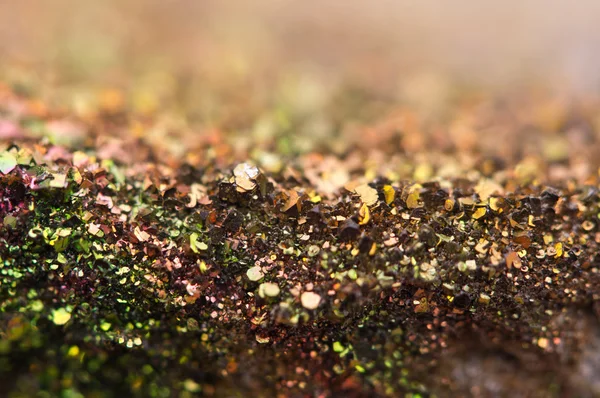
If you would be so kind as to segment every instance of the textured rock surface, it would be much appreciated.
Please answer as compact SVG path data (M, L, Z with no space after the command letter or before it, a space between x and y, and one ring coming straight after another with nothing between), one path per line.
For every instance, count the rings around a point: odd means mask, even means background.
M329 143L341 142L346 150L335 155L324 146L321 151L279 151L289 134L282 132L243 148L243 134L215 132L196 136L190 131L171 131L175 141L187 143L182 154L144 136L161 128L156 118L136 115L119 102L83 117L39 107L39 101L2 86L0 114L17 134L3 140L0 149L0 387L2 395L125 396L399 396L596 396L600 393L599 256L598 132L593 126L596 103L576 106L557 120L554 112L533 120L509 117L489 99L454 108L453 119L415 127L416 114L400 109L389 118L364 124L357 143L332 135ZM472 127L486 124L507 125L504 135L474 135ZM452 124L454 133L439 141L437 127ZM522 114L539 106L535 101L525 103ZM569 144L543 146L554 139ZM547 126L555 126L549 139Z

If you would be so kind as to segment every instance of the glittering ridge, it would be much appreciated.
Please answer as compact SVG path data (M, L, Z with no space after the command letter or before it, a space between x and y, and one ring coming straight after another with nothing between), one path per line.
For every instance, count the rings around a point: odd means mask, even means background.
M598 177L592 151L596 134L583 127L570 135L574 145L551 144L536 155L511 158L490 155L490 138L476 139L457 116L455 142L442 142L428 149L426 137L437 143L435 129L425 131L419 139L395 127L410 127L403 112L364 131L371 148L349 147L339 155L323 152L279 153L267 144L243 160L217 130L180 156L140 135L140 129L152 129L126 119L121 108L80 119L40 110L38 103L5 91L3 103L8 113L0 158L0 392L29 397L40 391L69 396L239 396L373 396L470 394L484 396L514 389L530 395L565 396L598 393L599 289ZM578 112L565 125L587 125ZM58 132L39 137L35 129ZM540 126L532 136L545 134Z

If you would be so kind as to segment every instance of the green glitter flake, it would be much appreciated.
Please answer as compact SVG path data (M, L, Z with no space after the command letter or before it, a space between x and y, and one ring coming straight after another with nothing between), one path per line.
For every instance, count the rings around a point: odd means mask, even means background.
M0 154L0 173L5 174L7 174L11 172L17 165L17 160L15 156L11 153L7 152L4 152Z
M104 322L100 324L100 326L101 330L105 331L105 332L109 330L111 327L112 326L111 323L107 322Z
M194 253L199 253L199 251L204 251L208 249L208 245L206 243L198 241L199 235L195 232L190 235L190 247Z
M71 318L71 312L65 308L58 308L60 309L53 310L51 317L52 321L57 325L65 325Z
M39 300L36 300L31 303L31 309L36 312L40 312L44 308L44 304Z
M340 352L344 351L345 347L338 341L336 341L335 343L334 341L333 348L334 352L340 353Z

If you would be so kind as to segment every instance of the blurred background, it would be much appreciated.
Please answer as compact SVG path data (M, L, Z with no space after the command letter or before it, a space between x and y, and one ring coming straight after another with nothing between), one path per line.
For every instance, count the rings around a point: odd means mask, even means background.
M193 137L206 137L218 130L243 154L256 147L296 154L318 149L342 154L351 146L378 146L388 130L403 130L405 135L401 149L408 152L423 150L432 142L442 150L481 150L509 159L546 149L558 158L567 156L560 148L573 142L585 149L594 139L600 120L594 113L600 85L600 3L588 0L571 3L559 1L436 2L432 1L317 1L267 0L261 1L121 0L56 0L52 1L0 0L0 79L25 95L35 96L51 108L69 110L84 119L99 109L125 109L143 122L144 115L154 115L153 130L145 133L149 141L165 142L172 153L183 154L194 144L181 140L182 131L194 131ZM510 130L513 138L516 125L521 133L524 125L536 139L524 139L520 150L494 141L477 143L480 137L501 137ZM588 131L574 136L566 131L585 124ZM365 135L365 126L375 127L375 133Z
M597 90L600 76L598 65L600 38L597 26L600 22L600 4L593 1L581 1L574 5L559 1L510 1L478 3L459 1L446 4L432 1L379 1L369 4L357 0L296 2L291 0L244 1L138 0L119 1L59 0L50 2L1 0L0 45L3 69L12 66L36 68L42 78L68 83L128 84L131 78L151 78L147 74L157 70L175 72L175 78L195 80L224 79L247 84L246 89L255 90L293 74L333 83L346 79L393 93L417 75L424 80L440 74L450 78L494 85L502 85L541 79L582 90Z

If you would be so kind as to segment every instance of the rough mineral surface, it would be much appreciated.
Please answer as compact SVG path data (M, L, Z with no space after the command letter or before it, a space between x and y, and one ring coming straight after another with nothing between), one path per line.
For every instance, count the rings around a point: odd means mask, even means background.
M165 148L166 136L184 137L187 131L162 129L159 117L137 114L115 98L83 115L54 109L8 85L0 86L0 395L13 397L204 396L302 397L493 396L559 397L600 395L600 297L599 102L563 103L535 96L503 100L465 95L435 121L403 107L389 106L388 116L345 125L341 118L337 134L316 148L289 147L289 122L275 120L269 140L252 134L252 145L241 144L246 133L226 135L219 129L187 142L184 149Z

